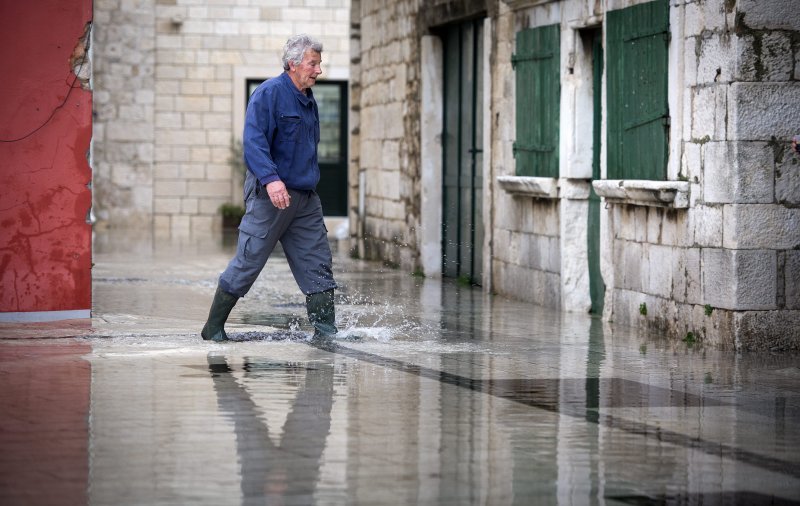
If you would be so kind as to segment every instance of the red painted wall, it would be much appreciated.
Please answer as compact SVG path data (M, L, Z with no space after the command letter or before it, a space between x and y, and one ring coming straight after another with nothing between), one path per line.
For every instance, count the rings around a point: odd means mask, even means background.
M84 310L91 309L91 226L86 222L91 203L91 171L87 159L92 131L91 92L82 88L73 71L84 59L82 39L92 18L92 0L37 0L33 2L17 0L0 0L0 67L4 71L0 84L0 277L0 319L3 313ZM89 65L86 53L85 66Z

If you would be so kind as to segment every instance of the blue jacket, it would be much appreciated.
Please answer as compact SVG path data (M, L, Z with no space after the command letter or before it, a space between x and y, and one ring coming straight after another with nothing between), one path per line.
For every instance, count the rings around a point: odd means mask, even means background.
M244 159L248 168L262 185L281 179L288 188L300 190L314 190L320 177L317 155L317 146L320 139L319 116L316 102L309 88L307 95L299 91L285 72L278 77L265 81L252 93L246 112L243 139Z

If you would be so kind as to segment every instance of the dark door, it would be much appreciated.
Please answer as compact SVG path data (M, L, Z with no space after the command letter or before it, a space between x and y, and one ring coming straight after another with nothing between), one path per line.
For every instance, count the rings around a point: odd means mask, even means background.
M604 302L605 286L600 269L600 221L601 203L599 197L591 187L589 201L588 240L588 253L591 308L591 313L602 314ZM602 115L601 91L603 68L603 59L602 34L600 30L594 30L587 35L591 38L592 46L593 84L593 136L592 145L593 149L592 174L592 180L600 180L601 123Z
M482 275L482 249L484 233L482 211L482 108L482 20L475 20L450 27L444 34L444 72L443 185L443 275L474 284L480 284Z
M314 96L318 105L320 120L320 142L318 148L318 156L321 178L317 190L322 202L323 213L328 216L347 216L347 82L324 81L316 84L313 89Z

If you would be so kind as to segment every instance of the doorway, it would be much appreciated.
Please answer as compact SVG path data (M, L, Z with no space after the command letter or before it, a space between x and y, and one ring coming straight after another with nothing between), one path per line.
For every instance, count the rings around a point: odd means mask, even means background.
M601 203L600 198L590 185L587 244L588 248L589 286L591 302L591 314L602 314L604 303L605 287L600 268L600 223ZM592 180L601 179L600 161L601 157L602 102L601 97L604 56L602 41L602 30L594 29L585 34L591 43L592 53L592 86L593 113L592 160Z
M483 58L483 19L477 19L448 27L443 34L444 75L443 126L442 146L443 150L442 242L442 272L445 277L457 278L461 281L480 286L482 278L484 229L483 224L483 157L482 148L483 130L482 104Z

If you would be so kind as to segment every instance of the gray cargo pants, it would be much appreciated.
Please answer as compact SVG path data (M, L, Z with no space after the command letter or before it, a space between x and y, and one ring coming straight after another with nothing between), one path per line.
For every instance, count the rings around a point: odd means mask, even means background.
M271 203L265 188L248 172L245 184L246 211L239 228L239 236L236 254L220 277L219 282L221 289L240 298L248 292L266 264L276 245L280 241L294 277L301 291L306 295L337 288L332 273L332 258L319 197L314 191L288 189L292 201L288 208L280 210Z

